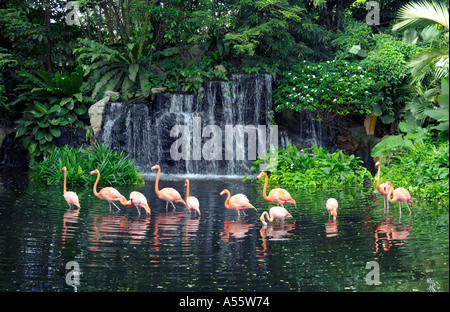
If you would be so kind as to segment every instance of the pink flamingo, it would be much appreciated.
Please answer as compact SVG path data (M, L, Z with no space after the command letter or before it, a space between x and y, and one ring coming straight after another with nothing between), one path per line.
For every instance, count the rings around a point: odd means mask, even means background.
M266 173L262 172L258 175L257 179L262 179L260 178L265 177L265 182L263 190L263 198L267 201L277 203L275 204L280 205L284 208L283 204L288 203L293 203L296 208L296 203L289 193L289 192L281 188L277 188L270 191L268 196L266 195L266 191L268 183L268 177Z
M388 193L387 198L389 202L393 202L397 201L399 203L399 207L400 215L401 217L401 202L404 202L408 208L410 213L409 216L410 216L410 218L412 213L410 207L409 209L408 201L413 207L413 202L411 197L410 194L407 189L403 188L399 188L395 189L391 188ZM391 194L393 194L392 200L391 198Z
M220 193L221 197L224 194L228 194L228 196L224 204L225 207L230 210L236 210L238 214L239 217L240 215L240 211L244 211L243 212L246 217L244 210L248 208L253 208L256 212L257 210L249 201L246 195L242 194L238 194L231 196L229 190L225 189Z
M187 187L186 194L186 205L189 210L189 212L190 214L192 210L197 211L199 215L201 215L199 207L199 202L197 198L193 196L189 196L189 181L187 178L185 181L185 186Z
M138 213L140 217L140 208L144 208L147 217L151 214L151 210L147 202L146 196L141 193L136 191L134 191L130 193L130 200L128 201L126 206L130 207L134 204L138 212Z
M338 202L335 198L329 198L326 203L326 208L329 214L329 219L332 215L335 222L337 216Z
M278 207L273 207L269 210L269 214L266 210L261 215L260 220L265 227L267 224L267 222L265 222L265 217L267 217L268 221L272 222L276 219L278 219L282 220L286 218L292 217L292 216L284 207L280 207L276 206Z
M66 182L67 168L64 166L62 169L62 171L64 171L63 193L63 196L71 209L72 209L72 205L74 205L80 208L79 199L76 193L72 191L66 191Z
M93 192L95 196L101 199L108 201L109 203L110 213L111 211L111 203L114 204L119 211L121 209L113 202L116 201L120 201L120 202L123 206L127 206L127 201L125 197L118 192L115 188L111 187L106 187L101 189L100 192L97 192L97 185L99 181L100 177L100 173L98 169L96 169L92 171L91 170L90 175L97 174L97 178L93 187Z
M388 194L390 189L393 189L393 186L391 182L390 181L386 181L385 183L380 184L380 169L381 165L379 161L377 162L376 162L375 166L378 167L377 182L377 188L379 192L383 195L384 209L387 206L389 212L389 202L386 197Z
M155 192L158 197L163 200L167 202L166 205L166 211L167 209L169 201L175 209L174 203L182 202L185 206L187 206L185 201L182 198L178 191L177 191L173 188L164 188L160 190L159 189L158 184L159 186L159 180L161 172L160 165L156 165L151 168L152 171L156 169L158 170L157 179L156 177L155 186Z

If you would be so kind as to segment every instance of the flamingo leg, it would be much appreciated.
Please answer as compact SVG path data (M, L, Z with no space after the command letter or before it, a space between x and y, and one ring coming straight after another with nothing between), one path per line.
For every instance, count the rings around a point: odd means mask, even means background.
M113 202L110 202L117 208L120 212L120 208Z
M174 209L173 210L177 209L176 208L173 203L172 201L171 203Z
M405 203L408 208L410 213L409 216L411 217L412 212L408 204L405 202Z
M169 202L166 202L166 213L168 209L168 206Z
M140 209L135 205L136 208L138 212L138 216L140 217L141 213L140 214Z

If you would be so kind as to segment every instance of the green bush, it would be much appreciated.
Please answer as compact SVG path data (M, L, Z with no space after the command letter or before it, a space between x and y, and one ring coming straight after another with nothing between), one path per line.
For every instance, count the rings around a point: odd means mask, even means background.
M35 86L31 91L22 93L15 102L23 102L27 103L28 107L22 118L16 121L16 137L21 139L24 146L33 157L39 157L46 153L53 145L53 140L61 136L61 127L68 127L75 128L85 126L88 122L89 117L88 110L91 100L82 94L86 93L87 84L83 82L83 70L79 66L76 71L70 73L66 70L61 72L56 72L53 76L43 71L39 71L34 74L23 71L20 73L21 77L30 82L31 86Z
M144 183L141 172L137 171L133 165L135 161L127 159L124 152L119 153L97 143L93 147L93 151L89 151L82 148L76 148L68 146L58 147L53 148L48 154L44 156L42 161L31 160L30 167L30 173L32 180L51 185L60 184L64 176L61 170L63 166L67 167L68 182L71 184L82 185L86 185L93 184L94 180L90 175L90 171L97 169L100 171L100 183L104 185L119 185Z
M301 64L294 66L293 71L282 73L277 87L274 92L273 98L276 105L276 111L281 111L286 108L298 111L306 110L317 111L341 115L352 114L366 114L371 113L371 108L376 104L378 99L373 93L373 88L376 81L371 73L367 72L356 62L350 62L342 60L334 60L316 64L310 63L305 61Z
M265 157L253 162L253 166L250 171L258 170L260 164L266 160L270 164L272 160L271 174L269 178L271 182L277 182L283 185L291 186L306 187L355 186L362 185L367 181L371 181L372 177L369 171L360 165L361 160L353 155L348 156L343 151L339 150L333 153L328 153L328 149L319 147L309 148L298 151L296 146L290 145L283 149L278 150L276 167L273 166L274 157L270 157L270 153Z
M449 140L437 140L432 138L431 134L427 129L419 127L406 129L407 125L402 123L402 128L409 131L405 136L399 135L395 136L397 144L381 144L388 139L384 140L375 146L373 150L377 149L379 153L385 150L388 162L388 166L381 166L382 177L381 181L390 180L395 188L402 187L408 189L414 201L416 199L439 203L448 209L449 203Z

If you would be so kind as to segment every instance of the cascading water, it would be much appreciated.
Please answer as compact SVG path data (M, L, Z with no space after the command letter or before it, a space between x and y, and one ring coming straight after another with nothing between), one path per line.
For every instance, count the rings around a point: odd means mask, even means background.
M233 74L230 79L231 83L224 81L211 81L203 83L199 88L198 95L165 93L157 94L150 108L145 104L134 104L108 103L103 119L103 128L99 136L99 141L125 153L136 161L134 166L147 173L154 164L160 164L165 173L175 173L221 175L245 175L249 174L252 145L258 151L258 155L270 148L270 144L281 147L290 142L284 133L278 133L276 127L271 126L272 114L272 76L268 74L251 75ZM186 139L183 144L174 147L174 143L181 138ZM243 139L244 145L237 144L238 138ZM278 134L281 138L281 144L279 144ZM249 130L246 126L254 127Z

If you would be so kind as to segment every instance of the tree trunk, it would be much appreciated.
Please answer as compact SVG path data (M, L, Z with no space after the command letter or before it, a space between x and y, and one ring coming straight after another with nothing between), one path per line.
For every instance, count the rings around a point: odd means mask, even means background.
M51 28L50 17L51 19L50 10L50 0L46 0L45 5L44 11L45 13L45 18L47 34L47 42L46 61L46 68L48 72L52 72L51 49L51 41L50 36Z

